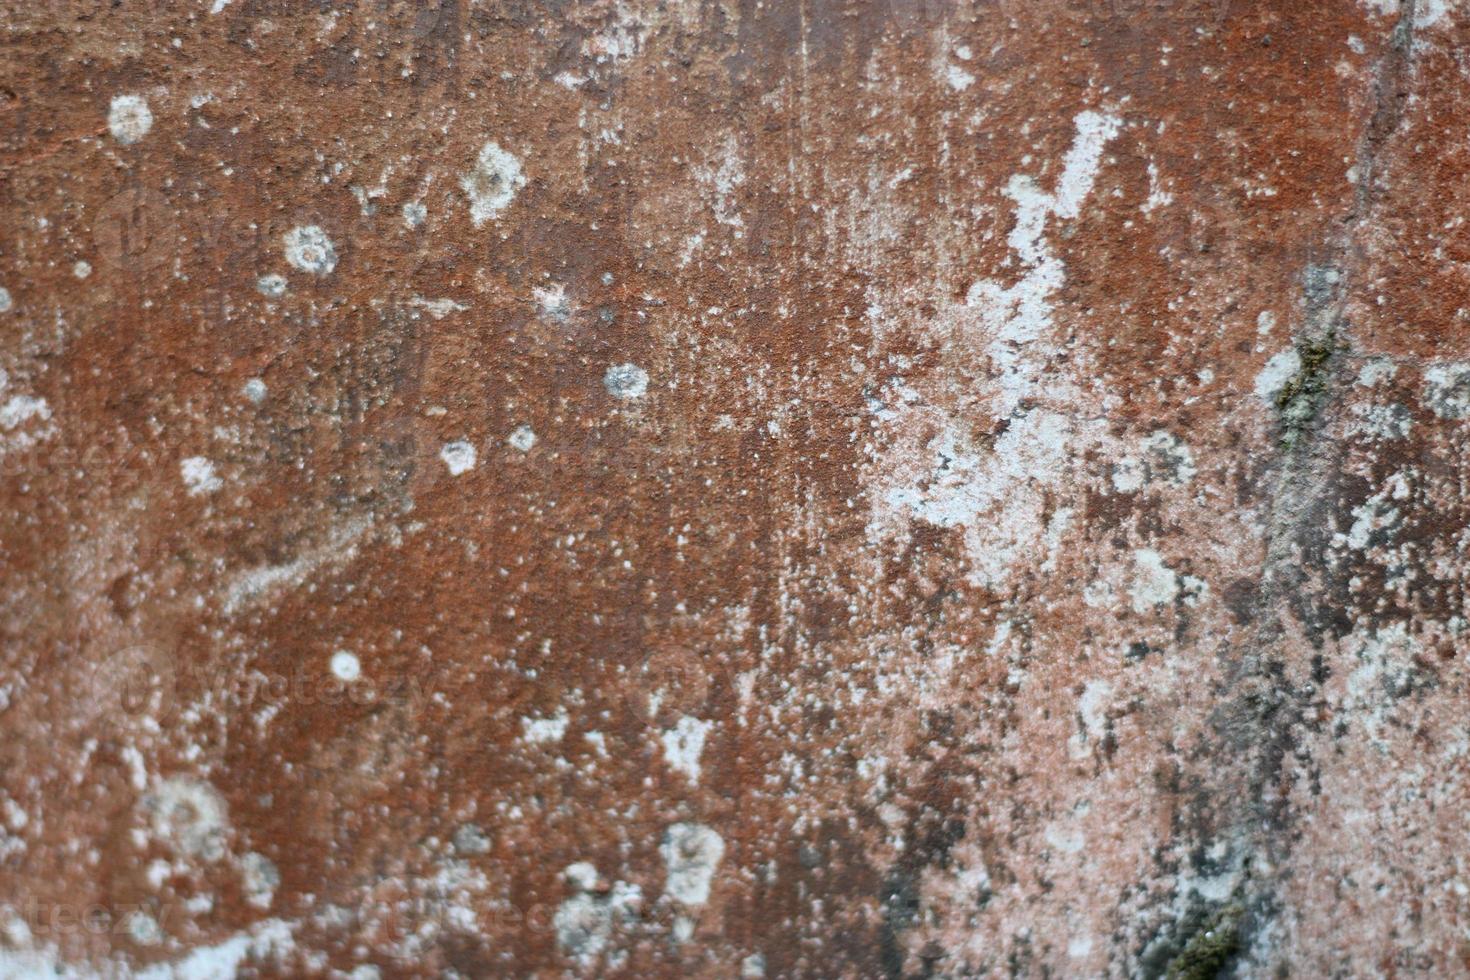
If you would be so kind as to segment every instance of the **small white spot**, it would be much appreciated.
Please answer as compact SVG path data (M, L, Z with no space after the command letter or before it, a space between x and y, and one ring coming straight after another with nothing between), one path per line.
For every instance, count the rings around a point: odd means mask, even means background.
M180 464L180 472L191 497L216 492L223 484L217 475L213 462L204 457L194 456L182 460Z
M406 227L414 229L421 227L425 222L427 215L427 208L422 202L411 201L404 204L401 210L402 218Z
M493 141L485 144L480 150L473 168L461 178L461 186L470 199L472 224L476 227L497 216L511 203L517 192L526 182L518 159Z
M624 363L610 366L605 373L603 383L608 392L617 398L627 400L641 397L647 392L649 377L645 370L631 363Z
M515 429L509 436L508 441L512 447L522 452L529 452L535 445L537 438L531 427L523 424Z
M251 378L246 381L242 387L242 392L244 396L252 402L258 404L264 400L267 394L267 387L263 380L256 378Z
M463 440L457 440L445 444L440 451L440 456L452 476L458 476L476 466L477 454L473 445Z
M137 95L126 94L115 96L111 101L107 120L110 133L120 143L127 145L138 142L151 130L153 118L146 100Z
M256 288L262 295L272 298L283 296L287 289L287 280L279 274L267 274L259 277L256 281Z
M79 260L73 266L73 275L80 280L84 280L90 276L93 270L92 266L86 260Z
M13 307L13 300L11 294L8 289L0 286L0 313L9 312Z
M331 273L336 267L337 257L333 243L319 225L297 226L283 236L286 260L294 267L302 271L322 275Z
M331 673L341 680L350 682L359 678L361 672L359 659L352 653L346 650L339 650L332 654L330 661Z

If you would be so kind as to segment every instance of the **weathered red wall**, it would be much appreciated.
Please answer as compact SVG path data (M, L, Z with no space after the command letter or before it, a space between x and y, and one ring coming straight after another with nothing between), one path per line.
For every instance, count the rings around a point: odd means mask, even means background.
M896 977L1157 975L1450 976L1470 970L1466 691L1470 380L1470 11L1455 0L1000 0L705 0L56 3L9 4L0 25L0 973L161 971L151 975Z

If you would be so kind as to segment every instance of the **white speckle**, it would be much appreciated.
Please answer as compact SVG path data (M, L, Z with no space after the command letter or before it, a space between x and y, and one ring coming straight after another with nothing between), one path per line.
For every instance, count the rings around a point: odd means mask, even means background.
M470 199L472 224L477 227L498 216L511 202L520 188L526 184L519 160L494 142L487 142L480 150L474 166L461 180L461 186Z
M1277 394L1301 368L1300 355L1292 348L1274 354L1255 378L1254 389L1256 396L1268 402L1273 402Z
M346 650L338 650L330 657L330 669L333 675L342 680L350 682L359 678L361 672L359 659L352 653Z
M1091 936L1084 933L1073 937L1068 941L1067 952L1070 959L1083 959L1090 955L1093 947L1093 940Z
M595 868L584 861L567 868L566 876L577 892L559 904L553 920L559 948L585 966L589 965L607 948L614 926L634 922L642 899L641 889L636 885L616 881L606 896L590 893L585 882L590 878L595 886L598 876Z
M762 980L766 975L766 964L764 954L755 953L744 957L741 964L740 975L741 980Z
M322 275L330 274L336 267L337 257L333 243L319 225L297 226L286 233L283 240L286 260L294 267L302 271Z
M180 473L190 496L197 496L215 492L221 488L222 482L216 473L213 462L205 457L196 456L186 458L180 462Z
M272 298L277 298L285 294L287 287L287 281L284 276L277 274L267 274L259 277L256 281L256 288L262 295Z
M1134 551L1134 575L1130 590L1133 611L1140 613L1145 613L1157 606L1172 602L1180 592L1179 576L1164 564L1161 557L1157 552L1145 548Z
M263 402L267 395L268 390L266 385L261 378L249 378L242 387L242 394L250 401L257 404Z
M126 145L138 142L150 131L153 123L153 117L145 99L137 95L126 94L115 96L111 101L107 120L110 133L120 143Z
M604 374L603 383L608 392L617 398L626 400L638 398L644 395L648 389L649 376L645 370L631 363L625 363L610 366Z
M403 205L401 210L402 220L407 228L416 229L423 225L427 217L427 208L422 202L410 201Z
M1263 336L1268 334L1273 330L1277 320L1275 313L1269 310L1263 310L1257 317L1256 322L1258 334Z
M946 74L946 81L954 91L963 91L970 87L976 80L974 75L958 66L952 64L947 67Z
M514 448L522 452L528 452L535 446L537 439L536 435L530 426L523 424L512 431L507 442Z
M680 718L674 728L663 731L661 737L665 760L671 769L683 773L693 785L698 785L700 776L700 760L706 736L713 723L685 715Z
M721 837L708 827L697 823L678 823L669 827L659 848L667 869L665 894L675 901L687 906L703 906L709 899L714 873L724 854L725 845Z
M9 312L13 307L13 299L11 294L8 289L0 286L0 313Z
M233 0L213 0L210 10L210 15L216 15L222 12Z
M445 444L441 449L439 454L452 476L458 476L471 469L476 465L477 457L477 452L472 444L463 440L457 440Z
M84 260L78 260L73 266L73 275L80 280L84 280L90 276L93 270L91 264Z
M225 802L211 786L199 780L187 777L174 777L162 782L154 792L144 798L143 805L151 816L151 825L155 837L170 843L185 855L214 861L225 853L226 813Z
M564 736L569 724L569 717L564 709L560 709L556 714L549 718L535 718L525 717L521 719L523 739L531 743L549 743L560 742Z
M488 853L491 849L492 844L490 839L479 825L472 823L466 823L457 828L453 837L452 842L456 852L462 855L475 855Z

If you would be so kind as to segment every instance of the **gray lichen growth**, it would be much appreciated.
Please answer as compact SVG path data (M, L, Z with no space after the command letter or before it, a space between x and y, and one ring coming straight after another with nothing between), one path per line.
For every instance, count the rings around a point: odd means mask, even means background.
M1277 393L1275 399L1283 431L1282 440L1285 448L1291 448L1310 426L1320 409L1326 391L1329 374L1328 363L1336 349L1334 333L1328 332L1322 339L1301 341L1296 345L1301 367L1295 375L1287 381Z
M1212 980L1220 975L1242 947L1240 926L1244 911L1238 903L1231 903L1216 910L1193 930L1182 937L1182 947L1169 961L1162 974L1168 980Z

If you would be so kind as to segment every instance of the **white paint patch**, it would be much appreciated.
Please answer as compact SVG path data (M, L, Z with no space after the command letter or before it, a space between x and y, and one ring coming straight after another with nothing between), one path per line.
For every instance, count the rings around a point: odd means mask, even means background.
M725 845L721 837L707 826L698 823L687 822L670 825L659 848L667 869L665 895L686 906L702 906L708 902L715 871L723 857Z
M196 456L186 458L180 462L180 473L190 496L200 496L218 491L222 486L222 482L216 473L215 467L212 461L204 457Z
M210 15L216 15L222 12L233 0L213 0L210 10Z
M635 922L642 902L642 892L638 886L619 881L603 896L593 891L600 876L594 866L587 862L579 862L568 867L563 874L576 891L559 905L553 919L558 945L565 954L575 959L585 970L608 948L615 926Z
M976 80L974 75L959 66L951 64L946 67L945 80L952 89L957 92L967 90Z
M283 564L260 566L243 571L232 580L225 591L224 612L229 615L282 587L297 587L322 566L347 560L355 554L357 540L371 525L371 519L359 517L334 526L329 531L323 545L302 552L293 560Z
M1470 416L1470 364L1464 363L1435 364L1424 371L1425 392L1424 401L1439 418L1458 420Z
M8 431L34 419L48 420L52 414L47 402L43 399L32 396L20 395L12 395L0 408L0 427Z
M1414 26L1417 29L1430 27L1436 24L1448 14L1452 0L1418 0L1415 7Z
M277 274L267 274L259 277L256 281L256 288L259 293L270 298L278 298L284 295L287 289L287 281L284 276Z
M406 227L410 229L417 229L423 225L427 217L427 208L422 202L411 201L406 203L402 206L401 213L402 219Z
M242 394L250 401L257 404L263 402L269 392L263 380L259 378L251 378L246 381L242 387Z
M1255 378L1254 389L1255 395L1263 400L1273 404L1278 393L1301 369L1301 360L1297 351L1293 347L1273 355Z
M947 419L938 422L939 431L922 446L902 441L889 448L889 464L880 469L874 490L874 517L869 526L870 539L895 533L901 518L917 519L938 527L963 527L971 584L994 589L1009 581L1014 564L1043 547L1048 523L1043 488L1061 481L1070 467L1073 446L1077 439L1072 420L1058 413L1038 409L1017 414L989 449L974 449L958 425Z
M462 177L461 186L470 200L472 224L479 228L487 221L496 217L511 203L518 191L526 182L518 159L493 141L483 145L471 170Z
M125 145L136 143L145 137L153 126L153 117L147 102L142 96L130 94L117 95L111 100L107 120L109 130L114 139Z
M559 709L556 714L548 718L539 718L523 717L521 720L523 741L535 744L556 743L563 739L569 724L569 717L565 709Z
M321 227L314 225L294 227L284 235L283 242L285 256L289 264L301 271L319 275L329 274L335 269L338 259L333 243Z
M463 440L457 440L445 444L441 449L439 454L452 476L458 476L473 468L477 461L477 452L472 444Z
M650 378L645 370L631 363L623 363L608 367L604 375L603 382L607 391L615 397L624 400L640 398L646 393Z
M537 441L537 436L530 426L523 424L512 431L507 441L514 448L522 452L529 452L535 445Z
M0 286L0 313L8 312L12 310L14 305L12 296L8 289Z
M256 908L267 909L272 903L275 891L281 880L279 871L275 864L263 855L256 852L249 852L241 860L241 886L248 903Z
M1180 591L1180 579L1177 573L1166 566L1158 553L1147 548L1134 551L1134 572L1130 589L1133 610L1138 613L1145 613L1158 606L1174 602Z
M685 775L692 785L698 785L701 771L700 760L708 731L713 723L685 715L680 718L673 728L662 732L661 739L666 764L672 769Z
M357 680L360 676L361 672L360 662L357 656L346 650L338 650L331 655L330 662L330 670L338 679L349 682Z
M468 310L469 306L449 298L427 299L421 296L413 296L407 305L427 311L435 320L440 320L454 312L463 312Z
M142 805L148 813L155 838L170 844L184 855L214 862L225 854L224 839L228 829L225 800L208 784L195 778L179 776L162 781L153 792L143 799Z
M92 273L93 269L90 263L84 260L79 260L73 264L73 273L74 277L80 280L86 280Z

